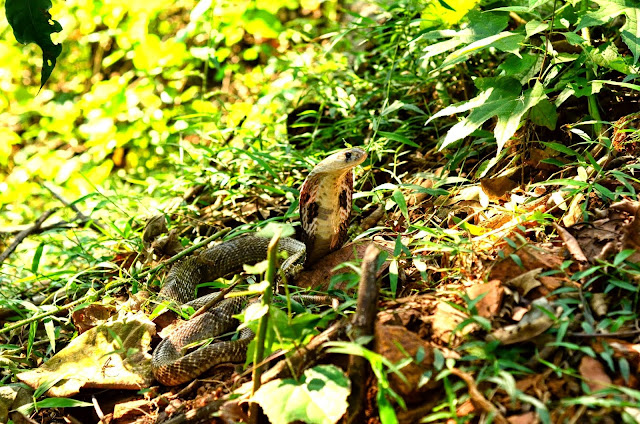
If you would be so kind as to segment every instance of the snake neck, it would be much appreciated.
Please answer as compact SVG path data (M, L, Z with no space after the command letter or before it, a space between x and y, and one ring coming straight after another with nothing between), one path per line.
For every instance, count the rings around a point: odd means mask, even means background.
M341 247L347 239L348 224L351 211L354 181L353 168L364 161L367 156L366 152L359 148L352 148L334 154L322 161L315 167L302 185L300 197L300 213L302 228L302 242L306 245L307 255L306 264L312 264L329 253Z

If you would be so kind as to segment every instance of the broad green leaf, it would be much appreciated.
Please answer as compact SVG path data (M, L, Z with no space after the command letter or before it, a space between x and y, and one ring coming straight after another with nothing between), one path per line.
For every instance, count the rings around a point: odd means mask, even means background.
M447 57L441 66L442 69L464 61L472 54L477 53L482 50L493 47L501 51L512 53L519 57L519 51L521 44L525 39L524 35L506 31L474 42L458 50Z
M469 24L465 29L455 32L433 31L424 35L425 39L440 38L450 38L444 41L430 44L423 50L426 53L420 59L426 61L432 57L453 49L463 44L469 44L481 40L499 33L508 26L508 16L505 14L486 12L482 13L478 11L472 10L467 16L469 20Z
M60 23L52 19L49 9L53 6L50 0L7 0L5 4L6 15L9 23L13 30L14 35L17 41L23 44L36 43L41 49L43 53L43 63L41 73L41 84L40 88L42 88L50 76L55 66L57 57L61 54L62 48L61 44L55 44L51 39L51 34L62 31L62 27Z
M350 392L350 382L343 372L338 367L331 365L320 365L305 371L300 382L290 379L271 381L262 386L254 395L252 399L260 405L271 422L283 424L299 421L311 424L333 424L339 421L346 411L347 407L347 397Z
M616 195L608 189L600 184L596 183L594 185L594 189L600 196L610 200L615 200Z
M626 74L633 74L634 68L630 66L628 62L619 52L617 48L614 44L608 43L597 48L587 47L585 51L592 62L601 67L611 69Z
M442 26L451 27L458 23L466 14L480 2L477 0L447 0L447 3L441 0L436 2L428 2L421 13L421 24L423 28L427 27L437 27ZM428 25L424 26L426 22Z
M529 116L531 120L534 124L547 127L551 130L555 129L558 117L557 110L554 104L547 99L543 99L531 109Z
M499 116L499 124L494 131L498 142L498 154L506 140L516 131L521 115L534 104L534 98L539 99L539 93L540 89L521 100L521 84L516 80L509 77L486 78L476 83L481 91L477 97L460 105L445 108L430 119L431 120L437 117L472 109L469 115L450 129L440 147L440 151L453 143L471 134L493 116ZM517 109L519 113L517 120L511 116Z
M621 264L630 256L635 253L635 250L631 249L627 249L623 250L617 254L616 255L613 262L613 265L617 267Z
M533 9L546 3L550 1L551 0L529 0L529 10L533 10Z
M509 110L502 109L497 113L498 121L494 130L494 134L496 138L497 146L497 153L501 153L500 152L506 143L515 133L525 113L531 108L547 97L544 93L544 88L540 82L536 82L533 88L526 91L523 96L509 102Z
M264 10L258 9L248 9L243 16L244 25L246 30L248 33L261 38L270 39L277 38L282 30L282 25L275 15Z
M528 22L527 22L525 26L526 33L527 37L531 37L539 33L547 30L550 24L536 20L532 20Z
M626 19L624 25L620 28L620 32L622 39L632 52L634 59L634 66L640 59L640 28L639 24L640 10L640 5L637 0L594 0L594 3L599 4L599 9L585 14L580 18L575 32L579 32L582 28L605 24L620 15L624 14Z

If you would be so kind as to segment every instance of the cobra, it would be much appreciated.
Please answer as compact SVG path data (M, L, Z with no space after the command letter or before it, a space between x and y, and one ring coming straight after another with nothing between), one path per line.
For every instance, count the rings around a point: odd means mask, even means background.
M351 211L354 178L352 169L366 160L367 154L362 148L352 148L332 154L317 164L301 186L299 207L302 230L302 242L292 238L280 239L279 250L288 252L288 258L281 266L282 270L292 278L304 264L310 264L342 246L347 237L348 221ZM215 337L233 330L238 325L233 315L241 311L245 303L245 299L236 297L223 300L214 308L184 323L162 340L153 352L152 367L155 377L160 383L170 386L184 383L195 378L215 365L226 362L241 362L245 360L247 347L254 335L249 329L241 330L238 339L233 341L223 341L206 345L186 354L182 352L184 347L201 340ZM197 285L241 270L243 264L254 264L266 258L269 239L253 235L245 235L227 241L205 250L200 255L188 258L177 264L170 270L160 295L180 303L188 303L197 306L200 299L194 299Z

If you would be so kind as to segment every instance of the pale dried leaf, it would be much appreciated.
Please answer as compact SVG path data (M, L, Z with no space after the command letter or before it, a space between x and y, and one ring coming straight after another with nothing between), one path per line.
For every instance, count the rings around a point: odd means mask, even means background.
M136 390L148 387L154 380L151 370L149 349L152 335L155 334L155 325L140 312L92 328L76 338L39 368L18 374L17 378L35 389L43 382L62 376L62 381L48 391L48 396L65 397L75 394L82 388L112 388ZM116 334L123 345L114 336Z

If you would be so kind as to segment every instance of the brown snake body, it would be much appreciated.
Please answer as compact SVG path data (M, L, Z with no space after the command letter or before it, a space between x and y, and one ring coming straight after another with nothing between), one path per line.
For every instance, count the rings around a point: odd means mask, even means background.
M353 185L353 168L363 162L368 155L361 148L351 148L331 155L316 165L302 185L300 195L300 217L303 231L302 242L289 238L280 239L279 250L288 252L288 258L281 266L282 270L292 278L301 269L302 265L315 262L330 252L337 249L346 241L349 216L351 212ZM182 352L184 346L231 331L238 323L232 316L241 311L247 300L242 298L230 298L222 301L213 309L186 322L162 340L153 352L152 369L157 380L164 385L176 385L189 381L219 363L244 361L248 344L254 336L250 329L241 330L238 340L213 343L186 354ZM269 239L253 235L245 235L227 241L205 250L200 255L183 260L172 268L160 293L164 297L183 303L189 303L195 307L206 302L203 298L194 299L197 285L203 282L211 281L242 269L242 264L252 264L265 259Z

